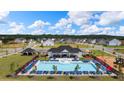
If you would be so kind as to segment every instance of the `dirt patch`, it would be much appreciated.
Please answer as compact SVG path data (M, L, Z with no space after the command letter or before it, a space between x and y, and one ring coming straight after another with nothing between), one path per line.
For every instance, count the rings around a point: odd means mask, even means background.
M114 64L115 60L115 57L109 56L96 56L101 59L106 63L115 69L118 70L118 65ZM122 68L123 74L124 72L124 68Z

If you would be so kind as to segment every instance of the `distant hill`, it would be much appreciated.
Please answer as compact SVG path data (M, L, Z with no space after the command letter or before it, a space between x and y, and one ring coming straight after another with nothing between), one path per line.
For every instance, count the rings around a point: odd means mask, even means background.
M124 40L124 36L118 36L104 35L53 35L49 34L45 35L47 34L39 35L23 35L17 34L19 35L0 35L0 39L1 39L5 42L12 40L14 40L16 38L22 38L29 39L33 39L37 40L35 39L49 38L67 38L80 39L86 38L91 39L97 39L101 38L104 39L108 39L109 40L115 38L120 40Z

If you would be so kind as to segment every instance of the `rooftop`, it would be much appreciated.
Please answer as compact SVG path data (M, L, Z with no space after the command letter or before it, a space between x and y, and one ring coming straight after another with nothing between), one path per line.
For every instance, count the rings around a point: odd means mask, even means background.
M82 51L78 48L74 48L68 45L65 46L61 46L56 48L52 48L48 50L48 52L59 53L63 51L64 50L66 50L71 53L77 53Z

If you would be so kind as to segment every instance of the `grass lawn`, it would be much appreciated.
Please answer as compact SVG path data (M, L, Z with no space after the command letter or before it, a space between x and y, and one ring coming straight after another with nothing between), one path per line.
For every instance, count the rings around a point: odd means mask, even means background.
M118 79L110 77L111 76L94 77L84 76L76 76L78 77L74 76L20 76L16 78L17 79L10 78L10 80L17 80L30 81L117 81Z
M91 48L91 46L82 44L70 44L70 46L77 48Z
M5 50L1 49L0 48L0 53L7 52Z
M124 46L105 46L103 47L112 48L124 48Z
M26 44L22 43L18 44L4 44L0 47L5 48L22 48L26 46Z
M18 65L18 66L14 68L16 69L22 66L28 61L32 59L32 56L22 56L19 54L15 55L12 55L4 58L0 58L0 80L6 80L6 78L7 80L6 75L13 73L10 71L10 64L14 63Z
M116 52L123 53L124 55L124 49L115 49Z
M96 56L113 56L105 52L98 50L93 50L92 53Z
M38 60L48 60L48 57L40 57L38 58L36 59Z

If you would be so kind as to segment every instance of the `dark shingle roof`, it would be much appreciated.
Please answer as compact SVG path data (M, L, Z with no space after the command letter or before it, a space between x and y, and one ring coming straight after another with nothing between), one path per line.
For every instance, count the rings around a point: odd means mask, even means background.
M48 50L48 52L59 53L63 51L64 50L66 50L70 52L71 53L76 53L81 52L81 50L77 48L71 48L73 47L66 45L68 46L61 46L57 48L52 48Z
M28 52L32 53L33 51L33 53L37 51L31 48L26 48L26 49L21 52L23 53Z

